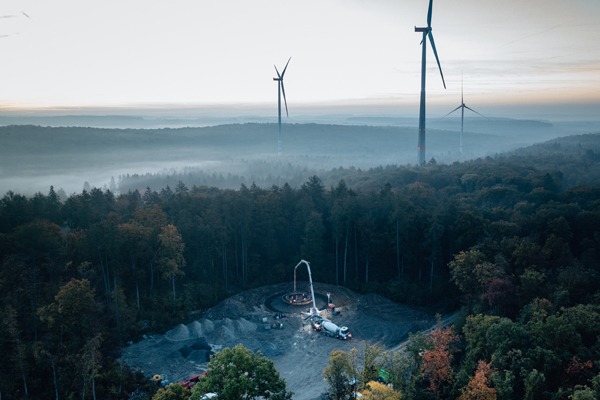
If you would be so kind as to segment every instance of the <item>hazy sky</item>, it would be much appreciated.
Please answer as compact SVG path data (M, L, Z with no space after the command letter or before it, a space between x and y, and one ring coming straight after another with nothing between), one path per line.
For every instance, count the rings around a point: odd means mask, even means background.
M70 0L3 0L0 6L0 105L4 107L61 107L210 104L276 104L277 89L273 64L283 68L289 56L293 56L284 80L290 111L296 106L312 103L418 105L421 53L420 36L413 27L426 25L428 0L114 0L92 1ZM432 52L428 47L427 101L433 105L459 105L463 72L466 104L479 109L502 103L584 102L600 105L600 0L433 0L433 32L448 88L444 91Z

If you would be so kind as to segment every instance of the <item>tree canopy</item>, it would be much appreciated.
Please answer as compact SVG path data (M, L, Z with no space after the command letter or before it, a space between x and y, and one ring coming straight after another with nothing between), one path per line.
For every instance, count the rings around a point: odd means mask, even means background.
M569 143L566 157L553 151L492 157L448 165L388 166L367 170L338 168L318 175L298 171L305 183L267 186L242 185L237 189L221 189L190 183L180 174L170 186L132 188L119 194L107 189L91 188L60 198L55 188L29 197L9 191L0 200L0 291L2 298L0 333L0 392L3 398L122 397L144 386L146 379L117 362L119 349L126 342L181 322L190 312L203 311L236 291L291 280L291 268L303 255L310 256L319 281L341 285L363 293L375 292L396 301L443 311L462 309L453 331L459 338L450 348L452 355L421 352L433 348L426 338L414 335L412 347L405 355L381 354L372 365L382 362L392 381L407 399L435 395L434 389L458 397L473 379L494 389L499 399L582 397L597 390L600 326L600 293L598 288L600 249L600 162L595 149ZM335 376L353 375L361 385L373 378L372 370L344 372L342 356ZM445 376L435 376L435 361L443 361ZM490 365L491 374L477 371L480 361ZM564 141L551 146L568 147Z
M207 373L192 390L192 400L199 400L207 393L216 393L219 399L230 400L248 400L262 398L266 399L281 400L291 399L294 394L286 390L285 381L281 378L272 361L265 357L260 352L255 353L240 344L230 348L225 348L212 356L208 365Z

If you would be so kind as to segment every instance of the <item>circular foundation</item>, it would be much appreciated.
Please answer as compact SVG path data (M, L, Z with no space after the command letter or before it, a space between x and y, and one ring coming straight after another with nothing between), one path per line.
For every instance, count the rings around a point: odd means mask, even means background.
M276 313L291 314L302 312L307 312L312 306L312 300L309 295L310 302L303 304L292 304L283 300L284 296L291 293L277 293L267 298L264 303L266 308ZM327 307L327 297L324 295L319 293L315 293L315 300L318 309L323 309ZM305 308L298 307L303 305Z
M294 306L304 306L312 303L312 298L310 293L302 291L296 291L294 292L286 293L282 295L282 301L287 304Z

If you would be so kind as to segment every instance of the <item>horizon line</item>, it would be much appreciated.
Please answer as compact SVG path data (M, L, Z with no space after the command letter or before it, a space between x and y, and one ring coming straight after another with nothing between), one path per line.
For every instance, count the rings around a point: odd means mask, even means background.
M184 102L178 103L168 102L162 103L150 102L148 103L138 103L85 105L51 104L46 105L0 104L0 116L28 117L43 116L110 116L139 115L144 116L153 115L159 117L206 117L214 113L220 113L213 116L242 117L254 116L269 117L276 114L276 102ZM358 115L408 117L418 117L418 102L409 102L391 98L385 99L348 99L336 101L323 101L317 102L297 101L290 109L290 117L306 117L312 115ZM479 101L475 100L468 101L469 105L481 109L487 109L488 116L497 117L522 117L529 114L533 118L541 118L556 117L560 119L566 118L600 119L597 111L600 107L600 100L569 100L559 101L529 102L516 103ZM429 103L429 109L443 114L447 108L453 108L460 100L433 99Z

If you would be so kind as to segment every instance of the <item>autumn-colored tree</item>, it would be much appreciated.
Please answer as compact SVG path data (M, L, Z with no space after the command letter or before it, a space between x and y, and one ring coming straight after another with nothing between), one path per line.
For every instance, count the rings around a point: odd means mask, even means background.
M424 351L422 355L422 363L421 370L429 383L428 389L435 394L439 396L442 394L443 386L452 382L454 376L454 372L452 364L453 356L453 352L451 346L458 340L458 336L454 332L452 327L445 328L439 327L432 331L430 339L431 349Z
M91 337L98 331L100 308L95 299L95 292L87 279L72 279L61 287L54 298L54 302L38 310L38 315L43 322L60 337L62 343L71 345L75 348L80 348L87 338Z
M361 368L359 374L359 380L363 388L367 383L374 380L378 377L381 366L379 359L383 351L382 347L376 344L374 345L370 345L365 340L362 353L362 363Z
M509 279L494 278L489 284L484 294L484 296L490 306L498 313L505 315L513 302L514 304L515 287Z
M402 398L401 393L386 385L376 381L371 381L367 383L367 387L362 393L362 399L367 400L401 400Z
M100 346L102 342L102 336L99 334L90 339L84 346L79 356L80 360L80 369L83 379L82 400L85 400L85 396L88 390L88 385L91 385L91 391L93 399L96 400L96 378L100 375L101 359Z
M176 277L184 274L183 270L182 270L186 263L183 253L184 247L184 243L178 230L173 224L169 224L164 227L159 235L159 252L158 265L163 279L170 279L172 284L173 302L173 312L175 315L176 309L176 294L175 281Z
M323 375L327 383L330 398L334 400L344 399L351 393L352 389L351 381L354 380L352 362L349 353L342 350L336 349L330 353L329 364L324 368Z
M462 392L458 400L496 400L497 396L494 388L490 386L491 382L491 376L494 371L491 364L482 360L480 360L474 375L466 386L460 391Z
M151 400L186 400L190 398L190 390L180 384L176 383L175 384L171 384L163 388L159 388L157 392L154 395Z
M449 264L452 280L461 291L468 302L473 301L477 293L477 280L474 273L476 266L481 264L485 260L485 256L480 250L470 250L468 251L463 251L455 255L453 260Z
M593 368L593 362L590 360L581 361L577 356L573 356L565 369L566 378L573 382L577 382L580 380L582 380L592 374Z
M480 250L472 249L467 251L463 251L455 255L453 260L448 264L450 268L453 281L461 291L467 304L472 305L486 295L491 283L496 279L503 278L505 274L501 267L486 260L485 256Z
M38 359L48 363L51 370L55 397L59 398L60 391L67 393L85 393L89 390L87 384L92 383L92 394L95 395L95 378L98 372L100 336L96 336L100 330L100 308L95 298L95 292L90 286L90 282L85 279L72 279L61 287L55 296L54 301L38 310L38 316L48 330L49 334L45 335L44 340L37 343L35 352ZM81 372L82 380L71 378ZM83 381L83 389L77 384Z

